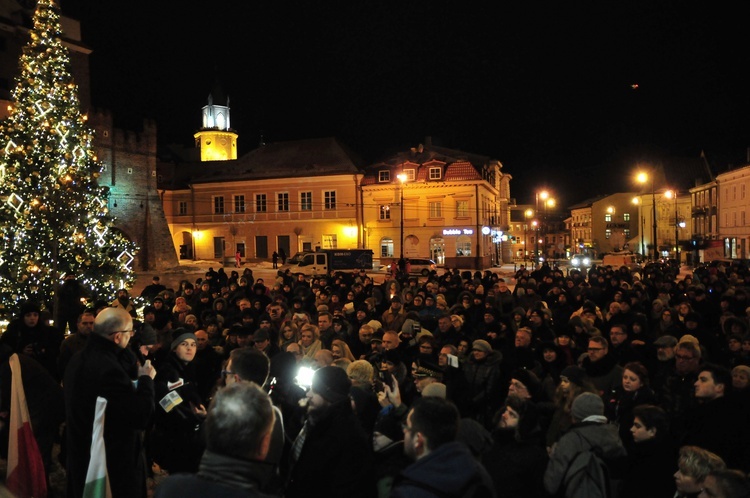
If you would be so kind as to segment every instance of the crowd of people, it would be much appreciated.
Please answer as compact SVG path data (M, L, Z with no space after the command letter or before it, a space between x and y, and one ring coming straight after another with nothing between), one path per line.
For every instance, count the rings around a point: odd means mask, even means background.
M607 266L565 273L545 264L536 269L522 268L508 281L496 273L447 270L419 278L399 271L376 284L366 271L340 272L313 278L280 270L272 282L254 278L251 270L209 270L201 279L165 286L157 275L136 299L122 289L114 302L95 302L56 329L38 304L28 301L0 338L0 416L7 420L10 382L7 358L19 354L34 432L48 470L55 441L61 443L60 460L67 470L68 496L83 496L97 396L108 400L104 435L112 496L145 497L148 475L165 474L155 496L490 496L507 497L602 496L637 497L750 496L750 333L749 270L741 265L709 265L681 275L672 267L652 263L639 272Z

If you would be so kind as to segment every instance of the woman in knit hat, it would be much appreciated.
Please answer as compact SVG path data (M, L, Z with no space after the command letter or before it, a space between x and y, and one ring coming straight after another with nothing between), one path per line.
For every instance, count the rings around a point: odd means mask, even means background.
M596 393L596 389L587 378L585 371L581 368L577 366L568 366L560 372L560 381L555 391L553 398L553 402L555 409L547 432L546 439L547 447L550 447L559 440L560 436L572 425L571 413L573 400L580 394L584 392L589 392Z
M197 472L204 445L200 435L200 428L207 414L206 409L202 402L197 385L195 367L192 363L197 351L195 334L187 329L179 328L173 331L173 339L171 343L171 350L159 367L154 383L156 407L152 443L153 460L163 469L170 473L181 472Z

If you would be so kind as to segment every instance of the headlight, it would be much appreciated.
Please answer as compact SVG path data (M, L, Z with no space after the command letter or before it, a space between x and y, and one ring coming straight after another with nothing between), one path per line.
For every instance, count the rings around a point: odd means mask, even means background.
M571 264L574 266L579 266L580 264L580 260L578 258L574 258L571 260Z
M584 258L583 262L586 266L590 265L591 262L589 258Z

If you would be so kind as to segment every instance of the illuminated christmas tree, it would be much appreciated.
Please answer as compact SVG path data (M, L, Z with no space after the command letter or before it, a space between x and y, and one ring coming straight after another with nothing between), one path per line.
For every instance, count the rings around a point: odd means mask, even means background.
M86 126L86 116L81 114L77 87L72 78L70 58L66 47L62 44L59 7L52 0L39 0L33 20L29 43L25 46L19 62L20 74L17 78L8 118L0 124L0 315L7 315L17 310L19 303L26 299L34 299L49 306L54 302L54 291L66 272L73 272L96 299L113 299L118 287L132 285L134 274L131 269L136 247L115 228L107 207L108 189L99 186L97 181L101 168L92 148L93 130Z

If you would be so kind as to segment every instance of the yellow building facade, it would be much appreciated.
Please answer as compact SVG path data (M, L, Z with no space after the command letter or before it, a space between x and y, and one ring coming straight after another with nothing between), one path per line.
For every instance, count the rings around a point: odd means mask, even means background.
M362 175L359 168L335 139L327 138L264 145L235 161L203 162L178 168L170 186L160 192L175 247L182 259L213 259L231 262L239 251L242 261L269 259L273 253L282 250L289 256L301 251L331 248L362 248L361 230L362 217L358 196Z
M383 162L368 166L362 185L362 207L364 222L365 247L371 248L382 264L395 261L402 255L406 258L428 258L445 267L481 269L512 259L511 242L502 239L509 226L509 175L502 173L502 163L489 158L434 146L427 140L425 144L411 150L396 154Z

